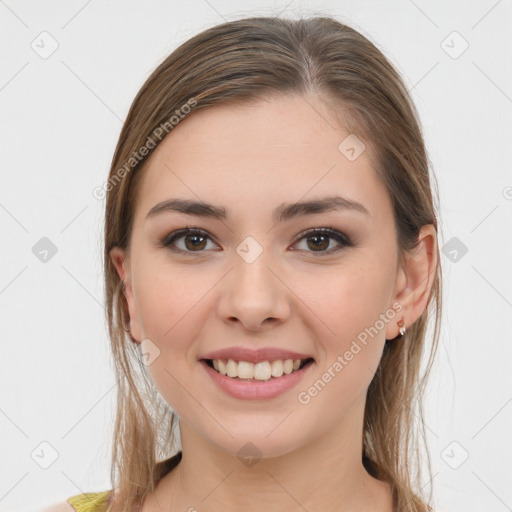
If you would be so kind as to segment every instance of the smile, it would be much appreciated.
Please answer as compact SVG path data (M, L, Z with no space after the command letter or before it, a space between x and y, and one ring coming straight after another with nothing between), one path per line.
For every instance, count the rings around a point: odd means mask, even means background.
M225 360L221 359L205 360L209 366L222 375L239 380L267 381L271 379L276 379L293 373L301 369L307 364L313 362L313 358L302 359L287 359L283 360L279 359L272 361L263 361L256 363L245 361L236 361L232 359Z
M304 376L313 367L315 362L313 358L306 359L291 359L267 361L261 361L256 363L241 361L217 359L200 359L201 364L218 389L224 393L238 399L251 400L264 400L274 398L297 386Z

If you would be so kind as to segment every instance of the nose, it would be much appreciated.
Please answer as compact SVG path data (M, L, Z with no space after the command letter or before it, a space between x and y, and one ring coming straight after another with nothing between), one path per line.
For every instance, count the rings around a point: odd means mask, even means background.
M266 331L286 321L290 314L290 291L279 276L279 272L268 258L264 256L265 252L252 262L248 262L238 254L234 254L232 268L221 284L221 291L218 306L218 313L223 322L232 325L240 325L248 331Z

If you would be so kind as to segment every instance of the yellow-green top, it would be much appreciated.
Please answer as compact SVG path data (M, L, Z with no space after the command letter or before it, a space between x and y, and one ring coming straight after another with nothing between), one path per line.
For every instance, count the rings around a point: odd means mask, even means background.
M67 499L68 503L72 505L76 512L108 512L108 505L107 501L111 491L105 491L99 492L86 493L73 496Z
M67 498L67 502L74 508L76 512L109 512L109 508L112 500L108 498L113 498L114 492L113 490L106 490L108 491L84 493ZM182 450L165 460L157 463L157 473L162 476L166 474L180 463L182 456Z

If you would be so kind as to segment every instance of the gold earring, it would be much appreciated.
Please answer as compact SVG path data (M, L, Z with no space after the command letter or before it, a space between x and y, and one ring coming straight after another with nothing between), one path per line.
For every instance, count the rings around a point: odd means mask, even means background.
M404 323L404 319L402 319L396 323L399 328L399 332L402 337L406 332L405 324Z

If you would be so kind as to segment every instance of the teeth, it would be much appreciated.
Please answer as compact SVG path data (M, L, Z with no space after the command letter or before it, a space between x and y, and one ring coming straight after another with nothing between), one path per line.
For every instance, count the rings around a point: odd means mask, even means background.
M287 360L285 360L283 366L283 370L285 374L289 374L292 373L293 369L293 360L289 359Z
M261 381L267 380L271 378L271 367L269 361L264 361L266 362L260 362L255 364L254 367L254 378L258 380L263 380Z
M238 365L234 360L229 359L227 364L226 367L227 376L232 377L237 377Z
M283 375L283 364L281 360L276 360L278 361L273 361L271 365L271 375L274 377L279 377Z
M246 379L254 379L262 381L267 381L273 377L276 378L280 377L284 374L289 374L298 370L301 364L301 359L276 360L271 362L267 361L255 363L243 361L238 362L231 359L228 359L226 364L222 359L213 360L213 365L214 369L223 375L235 378Z
M249 362L241 361L238 363L237 376L240 378L246 379L250 379L254 377L254 364Z

